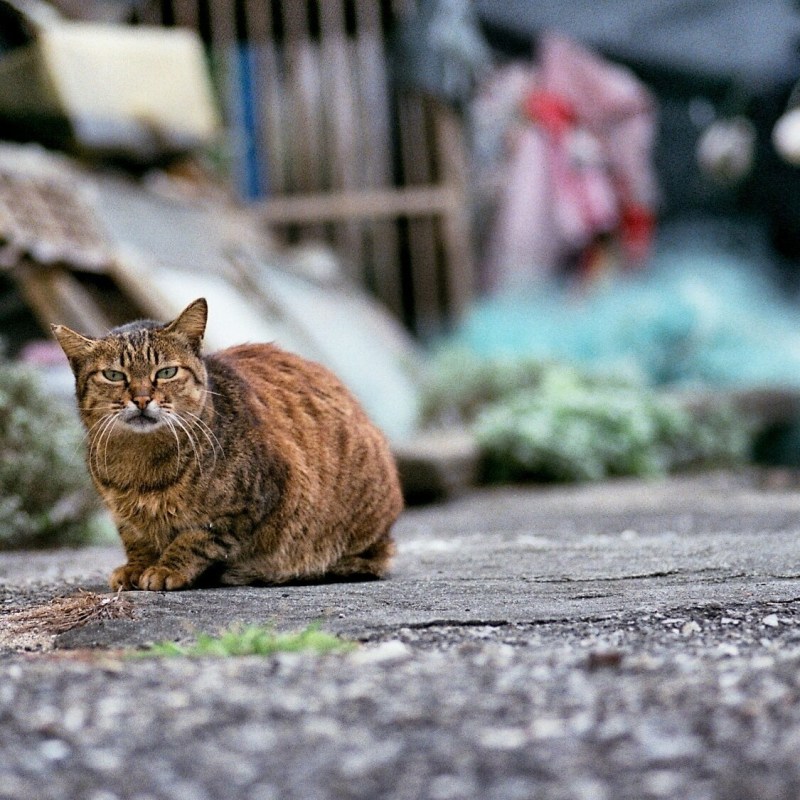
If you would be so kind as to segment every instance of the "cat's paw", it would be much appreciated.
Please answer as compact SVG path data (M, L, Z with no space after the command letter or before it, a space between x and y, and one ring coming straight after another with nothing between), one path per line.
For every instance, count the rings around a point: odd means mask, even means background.
M109 584L112 590L116 591L123 590L129 590L138 588L138 582L144 567L129 564L125 564L113 570L109 578Z
M158 566L154 566L146 569L141 575L138 580L138 587L143 590L158 591L166 590L169 591L188 587L190 579L182 573L166 567Z

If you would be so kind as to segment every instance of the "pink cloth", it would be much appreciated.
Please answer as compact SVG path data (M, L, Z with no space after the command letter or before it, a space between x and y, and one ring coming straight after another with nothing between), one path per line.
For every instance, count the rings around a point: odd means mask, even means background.
M487 287L494 290L532 283L560 272L568 262L591 258L591 250L601 238L613 237L619 244L620 259L631 265L642 261L647 255L653 223L657 191L651 161L655 125L654 104L648 91L629 70L609 63L570 40L552 33L541 38L540 62L537 68L510 67L497 72L487 90L496 97L513 98L514 113L505 132L507 156L496 198L496 216L490 234L483 274ZM481 99L476 108L481 113Z

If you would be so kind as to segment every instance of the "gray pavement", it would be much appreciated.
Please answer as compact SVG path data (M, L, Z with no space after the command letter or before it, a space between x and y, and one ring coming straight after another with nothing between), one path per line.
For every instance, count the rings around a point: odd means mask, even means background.
M0 798L136 798L247 798L575 798L579 800L634 798L800 798L800 490L763 487L760 475L718 473L656 482L620 481L582 487L538 487L479 490L451 502L407 511L396 528L399 553L393 577L378 583L198 590L176 593L128 593L134 618L93 623L58 635L16 638L0 633ZM268 623L287 630L313 623L363 643L354 653L231 659L126 660L116 650L167 639L184 640L237 623ZM21 610L82 589L105 593L104 577L121 559L121 550L111 547L56 553L0 555L0 611Z

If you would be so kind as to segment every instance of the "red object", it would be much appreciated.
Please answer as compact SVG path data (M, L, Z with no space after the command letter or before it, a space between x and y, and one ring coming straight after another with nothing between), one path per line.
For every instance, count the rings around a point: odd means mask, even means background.
M524 103L524 110L531 121L538 124L550 133L560 137L576 124L576 115L573 106L563 97L553 92L542 89L534 89L528 95Z
M623 249L629 262L635 265L640 265L645 261L651 248L656 226L656 218L654 212L649 208L641 204L630 203L622 207L620 217L620 238Z

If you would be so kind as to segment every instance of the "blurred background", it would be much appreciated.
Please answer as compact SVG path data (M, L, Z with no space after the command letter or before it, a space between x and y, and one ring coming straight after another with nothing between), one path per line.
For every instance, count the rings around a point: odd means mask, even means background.
M414 334L426 341L449 329L482 291L529 283L532 277L592 274L645 262L656 234L682 221L709 225L703 236L741 239L772 262L785 286L796 288L799 201L792 143L783 155L774 147L774 128L792 106L799 59L800 8L789 0L736 0L572 1L392 0L60 0L50 3L15 0L0 3L0 52L4 54L1 133L6 140L32 141L93 158L136 159L144 171L185 150L217 168L214 176L252 208L278 243L327 242L347 276L366 288ZM142 47L86 36L59 41L57 11L66 19L139 28ZM203 96L202 77L180 39L155 41L150 26L195 32L203 47L214 99ZM186 118L181 143L163 106L136 110L145 85ZM106 109L80 95L80 83L100 94L101 77L109 84ZM523 210L532 202L556 206L554 217ZM212 143L209 118L211 101L221 124ZM104 126L118 130L104 140L86 130ZM572 49L552 40L568 36ZM129 96L115 107L112 94ZM50 83L58 102L41 86ZM547 223L553 231L528 230Z
M793 467L800 461L800 88L800 4L791 0L504 0L0 0L0 332L7 365L33 367L55 396L69 397L70 377L47 335L49 322L62 322L93 336L136 316L169 319L198 294L209 297L209 349L245 340L273 340L333 367L353 388L414 470L417 489L485 478L589 479L622 474L656 474L693 464L763 461ZM444 452L451 453L456 477L424 472ZM440 438L422 454L406 444L454 429L462 439Z

